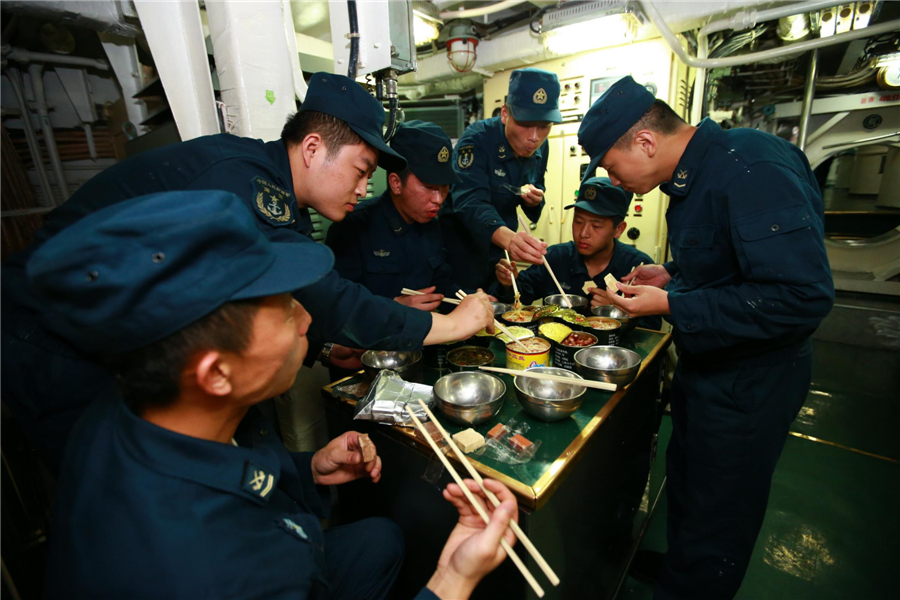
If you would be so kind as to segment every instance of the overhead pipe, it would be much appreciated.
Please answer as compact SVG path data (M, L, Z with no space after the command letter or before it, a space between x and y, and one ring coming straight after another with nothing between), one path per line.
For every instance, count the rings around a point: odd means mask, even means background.
M65 178L55 138L54 131L49 116L49 112L42 78L43 64L33 64L28 67L37 110L42 127L44 138L51 164L57 179L63 202L69 198L70 194Z
M284 27L288 48L291 59L291 65L295 97L302 103L305 99L308 87L304 78L300 62L297 41L297 34L295 29L290 0L282 0L282 4Z
M45 63L76 66L94 68L100 70L108 70L110 67L108 62L100 59L94 59L56 54L35 52L9 46L8 44L4 44L0 49L0 53L4 60L26 64L31 63Z
M8 68L8 78L15 94L19 105L24 126L28 148L38 176L39 181L49 205L56 205L36 135L31 120L31 113L25 99L21 74L18 68Z
M814 49L811 53L809 63L800 118L800 122L798 138L798 145L801 151L805 151L807 145L809 122L815 93L818 58L818 49Z
M505 0L484 7L464 10L450 11L445 11L440 13L440 17L445 20L465 18L471 18L496 13L516 5L522 4L525 0Z

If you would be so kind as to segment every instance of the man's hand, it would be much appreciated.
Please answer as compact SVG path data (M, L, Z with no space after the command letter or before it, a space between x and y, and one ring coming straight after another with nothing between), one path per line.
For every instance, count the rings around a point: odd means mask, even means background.
M609 298L610 294L607 290L598 288L588 288L587 292L591 294L591 300L590 307L594 307L612 304Z
M369 477L374 482L378 482L381 477L382 464L379 456L367 463L362 463L362 454L358 440L359 432L349 431L334 439L327 445L315 453L311 462L312 473L316 484L321 485L338 485L364 477Z
M361 356L366 350L352 348L344 346L338 344L334 344L331 351L328 362L333 366L348 370L359 370L363 368L361 361Z
M459 331L460 340L468 338L485 327L489 332L493 332L494 315L489 296L480 291L474 294L468 294L450 314L456 321Z
M467 478L464 482L480 504L490 516L490 523L486 525L474 508L470 505L463 492L456 484L449 484L443 493L445 499L455 506L459 513L459 521L449 537L440 556L438 566L427 587L439 597L446 600L467 598L480 580L495 568L507 557L499 543L504 537L511 546L515 543L515 537L508 527L510 521L518 518L518 507L513 494L501 483L488 479L484 480L486 488L496 495L502 504L495 508L486 501L484 494L475 481Z
M631 317L637 317L649 315L670 315L670 311L667 291L653 286L632 286L617 282L618 289L630 296L625 298L612 294L608 294L610 303L622 309Z
M530 184L528 184L522 187L527 189L527 191L521 195L525 205L529 207L537 206L544 199L544 192L540 189Z
M519 274L516 265L502 258L497 264L495 268L495 275L500 284L506 287L510 287L512 284L512 276L518 277Z
M515 261L521 261L528 262L532 264L541 264L543 257L546 253L547 244L534 237L529 233L522 231L517 231L507 247L511 257Z
M671 280L671 276L662 265L650 264L652 265L643 265L639 266L630 273L622 277L620 281L634 285L652 286L659 288L664 288L667 283Z
M425 295L413 295L409 296L403 295L394 298L395 301L406 306L413 308L430 312L434 310L439 306L441 301L445 297L441 294L435 293L436 285L419 290Z

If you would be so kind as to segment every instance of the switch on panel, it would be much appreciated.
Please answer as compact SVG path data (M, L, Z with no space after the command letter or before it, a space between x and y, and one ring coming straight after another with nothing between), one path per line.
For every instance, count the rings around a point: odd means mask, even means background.
M640 231L639 229L635 227L630 227L632 228L629 228L626 234L628 238L632 240L636 240L638 239L640 235Z

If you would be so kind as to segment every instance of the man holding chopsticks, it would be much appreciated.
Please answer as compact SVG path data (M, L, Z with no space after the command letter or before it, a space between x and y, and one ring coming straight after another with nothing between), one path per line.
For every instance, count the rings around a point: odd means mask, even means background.
M610 303L603 279L608 273L620 279L642 264L652 264L650 257L632 246L620 242L619 238L627 226L625 219L633 194L613 185L607 177L597 177L586 180L580 187L577 201L564 209L575 209L572 223L573 241L550 246L545 257L567 295L587 296L593 306ZM512 301L512 277L516 276L516 282L523 303L529 304L534 300L559 293L547 269L540 266L531 267L519 274L514 264L504 259L496 264L496 281L488 292L506 302ZM639 318L638 326L658 330L661 326L661 319L658 315Z
M390 171L387 176L388 187L379 198L364 202L341 222L333 224L329 229L326 242L335 254L335 270L345 279L361 284L374 294L393 299L402 304L427 311L436 310L445 296L453 299L460 286L454 282L452 272L444 257L444 242L437 216L452 184L460 183L451 163L451 141L441 128L433 123L414 120L400 125L390 144L392 149L407 160L407 169ZM401 295L403 287L419 291L424 295Z
M155 193L101 210L77 222L39 248L26 264L29 281L53 314L54 331L84 353L92 354L117 378L118 392L97 397L72 433L59 478L48 560L46 594L47 598L284 598L346 600L374 600L386 598L401 567L404 543L399 528L388 519L372 518L323 530L319 520L327 516L331 486L363 478L378 483L383 469L378 455L364 463L359 433L348 431L315 453L288 453L255 405L290 388L304 359L311 317L290 292L313 285L332 269L332 253L322 245L269 241L237 195L219 190ZM513 494L498 481L484 481L485 488L501 501L494 508L474 480L446 487L443 497L457 508L460 517L443 550L435 573L416 598L422 600L467 598L481 578L501 563L515 539L508 527L518 514ZM485 523L474 512L486 512Z
M558 105L560 85L555 73L533 68L514 70L510 75L508 96L499 116L483 120L471 125L457 143L452 160L461 182L453 186L451 193L441 212L448 260L457 282L467 290L489 287L494 279L494 266L507 249L513 259L538 264L547 245L521 231L517 233L517 208L521 207L528 219L537 223L543 207L544 180L549 154L548 138L552 124L562 122Z
M668 549L657 575L656 599L732 598L740 587L765 513L773 473L790 428L808 393L812 366L810 337L834 304L834 288L823 239L823 203L816 180L802 151L784 140L749 128L724 131L710 119L692 127L629 76L611 86L588 112L579 129L579 141L592 158L588 173L604 167L613 184L643 195L658 186L672 198L666 215L673 260L663 265L643 265L616 285L626 296L608 295L611 302L633 316L662 314L672 323L674 341L680 353L671 392L672 436L667 452ZM646 555L641 560L645 577L653 560Z

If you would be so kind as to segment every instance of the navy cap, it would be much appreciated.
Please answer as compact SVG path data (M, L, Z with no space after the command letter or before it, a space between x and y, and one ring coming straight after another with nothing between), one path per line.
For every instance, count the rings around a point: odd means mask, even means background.
M401 123L391 142L391 147L407 160L409 168L416 177L424 183L430 185L449 185L461 183L451 163L452 151L452 142L440 127L433 123L416 120Z
M228 192L210 190L169 192L140 197L105 208L82 219L57 234L36 250L25 267L31 284L46 298L46 326L85 352L127 352L159 341L216 310L226 302L291 292L317 281L331 269L334 256L326 246L313 243L273 243L261 232L254 217L238 196Z
M316 111L331 115L347 123L349 127L379 152L378 165L389 171L403 171L406 167L406 160L390 148L383 140L383 127L385 119L385 111L381 103L354 81L345 76L324 72L320 72L313 75L309 82L307 94L299 111Z
M533 68L524 68L512 72L510 76L508 92L506 103L515 120L524 122L541 121L556 123L562 123L562 118L559 107L560 84L556 74L544 70Z
M655 96L643 86L635 82L631 76L626 76L614 83L590 108L584 117L578 132L578 141L592 159L586 172L585 179L592 176L607 151L636 123L640 120L656 100Z
M625 217L633 197L632 193L612 184L609 178L603 177L592 177L581 184L577 201L573 204L566 206L565 209L580 208L599 216L618 217Z

